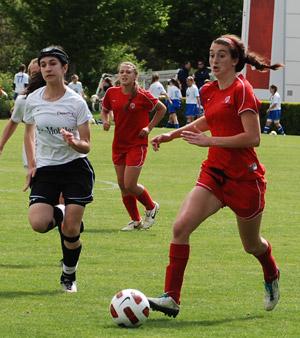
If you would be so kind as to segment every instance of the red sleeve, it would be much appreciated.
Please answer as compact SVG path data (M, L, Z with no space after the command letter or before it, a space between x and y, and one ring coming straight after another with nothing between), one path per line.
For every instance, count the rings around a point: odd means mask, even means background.
M245 111L251 111L256 114L258 114L261 103L256 97L254 93L253 89L249 82L240 78L238 78L241 84L237 86L235 94L235 99L237 111L239 115L243 113Z
M108 110L112 110L111 105L111 101L110 99L111 95L111 91L112 91L110 87L106 92L102 102L102 107L103 107Z
M207 101L207 96L206 94L208 85L207 84L203 86L202 86L199 91L200 98L201 104L204 107L206 105Z
M139 93L144 97L144 101L146 110L152 111L154 107L155 107L159 100L152 95L149 91L143 90L139 90Z

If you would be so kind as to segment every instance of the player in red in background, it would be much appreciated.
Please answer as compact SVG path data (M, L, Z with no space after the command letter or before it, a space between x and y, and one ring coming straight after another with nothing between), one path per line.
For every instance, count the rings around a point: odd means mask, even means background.
M173 226L173 236L170 246L169 256L170 262L166 270L165 283L165 292L160 298L148 298L152 309L174 317L179 313L180 295L185 269L189 256L189 238L192 232L207 218L226 206L230 207L236 216L240 237L245 251L255 256L262 266L265 283L265 308L268 312L275 307L279 299L279 271L271 252L271 244L260 235L260 229L263 209L265 204L264 197L266 186L264 176L265 170L259 161L253 148L260 144L259 103L253 92L253 88L243 76L236 74L244 68L245 64L250 64L259 70L276 69L282 66L281 64L267 65L253 53L249 53L240 39L233 35L225 35L213 41L209 54L210 66L217 80L203 86L201 92L201 101L206 114L190 124L175 131L157 136L151 140L154 150L158 150L160 144L181 137L190 144L209 148L208 157L203 163L196 185L188 195L184 202ZM212 136L207 136L203 132L209 130Z
M104 130L108 131L110 127L109 118L109 112L113 111L115 122L114 138L112 148L112 158L116 172L119 186L121 191L123 202L130 216L131 220L122 230L129 231L136 229L149 229L154 223L155 217L159 209L159 204L153 201L145 187L137 183L138 179L147 154L148 136L151 131L159 122L165 114L166 108L159 100L155 98L147 91L139 87L137 82L138 72L136 66L129 62L122 62L119 67L119 73L120 87L112 87L108 89L103 100L101 116ZM137 207L137 201L143 204L146 210L144 221L142 220ZM149 112L155 110L155 114L149 123Z

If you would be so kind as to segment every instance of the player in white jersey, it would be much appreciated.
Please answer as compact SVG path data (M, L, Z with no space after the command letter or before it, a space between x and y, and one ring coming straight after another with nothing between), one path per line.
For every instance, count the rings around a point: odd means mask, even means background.
M187 124L192 122L200 113L200 98L199 91L196 85L195 86L194 78L190 75L187 79L187 87L188 85L186 92L186 108L185 113L187 121Z
M168 122L166 127L169 128L179 128L179 124L177 115L177 111L180 109L181 105L182 94L181 93L179 81L173 78L171 79L170 79L167 91L169 98L167 105L169 116Z
M161 99L168 98L167 92L166 91L162 84L159 80L159 76L156 72L152 75L152 79L151 84L148 90L155 98Z
M19 72L14 75L14 79L13 83L14 89L14 100L16 100L17 96L23 92L27 86L29 82L29 78L28 74L25 73L26 69L26 66L23 64L21 64L19 68Z
M75 92L83 97L84 97L83 87L81 81L80 83L79 78L77 74L73 74L71 77L71 81L68 85L68 87L74 90Z
M268 134L271 130L271 126L273 122L274 124L277 129L277 133L281 135L285 135L284 129L283 128L280 122L281 114L281 99L279 94L277 90L278 90L277 86L271 84L270 89L271 96L270 99L270 105L267 111L267 118L265 126L263 132L264 134Z
M94 182L94 171L86 156L90 149L90 137L89 120L91 115L85 100L64 84L64 77L68 68L68 56L61 47L51 46L41 50L39 57L39 63L42 75L47 85L29 95L26 101L24 120L26 124L24 140L28 164L27 184L24 190L31 186L29 214L29 221L34 231L44 233L57 226L60 232L63 256L62 273L60 281L64 291L69 292L77 292L76 279L76 271L81 250L80 233L81 224L86 204L90 203L93 199L92 191ZM65 205L65 211L62 205L57 206L60 194L64 197Z

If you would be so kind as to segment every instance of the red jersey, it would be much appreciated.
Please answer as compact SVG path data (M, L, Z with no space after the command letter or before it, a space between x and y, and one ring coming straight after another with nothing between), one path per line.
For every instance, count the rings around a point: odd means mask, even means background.
M113 150L121 152L126 150L131 147L142 145L148 145L148 137L143 138L139 137L139 134L142 129L148 126L149 122L149 112L152 111L158 102L158 99L154 98L151 93L141 88L138 88L137 95L131 100L127 110L126 107L130 98L131 94L124 94L121 87L112 87L107 90L102 103L103 107L108 110L112 110L114 114L115 126L113 145Z
M201 102L204 108L205 116L209 129L212 135L218 137L234 136L244 131L241 119L241 114L246 111L252 111L255 115L259 113L260 103L254 94L253 89L249 82L240 74L229 87L220 91L217 81L204 85L201 90ZM222 170L226 176L234 179L249 180L255 179L259 177L263 177L265 171L263 166L261 165L253 148L232 148L210 147L207 160L203 161L203 166L215 168Z

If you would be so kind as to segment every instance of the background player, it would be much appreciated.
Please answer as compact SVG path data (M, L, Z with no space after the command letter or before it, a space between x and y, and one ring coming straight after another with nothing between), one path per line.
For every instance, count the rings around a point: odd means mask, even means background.
M152 200L146 188L137 183L147 154L148 136L151 131L159 122L165 114L166 108L158 99L153 97L150 92L146 91L139 87L137 82L138 72L136 66L129 62L122 62L119 67L119 76L120 86L116 87L112 87L108 89L103 99L101 116L104 130L108 131L110 127L109 118L109 112L113 110L115 125L114 138L112 148L112 157L123 201L131 220L122 230L127 231L138 229L149 229L154 223L155 217L159 209L159 204ZM137 206L137 201L143 204L146 210L144 222L141 218ZM154 110L155 114L149 123L149 112Z
M272 123L276 126L278 134L283 135L285 134L282 125L280 124L281 110L281 99L279 94L277 90L279 89L274 85L271 85L270 88L271 95L270 100L270 105L267 111L268 114L266 124L263 131L266 135L267 134L271 131L270 130Z

